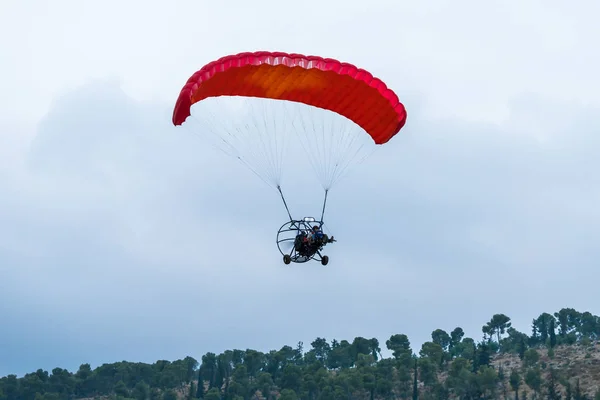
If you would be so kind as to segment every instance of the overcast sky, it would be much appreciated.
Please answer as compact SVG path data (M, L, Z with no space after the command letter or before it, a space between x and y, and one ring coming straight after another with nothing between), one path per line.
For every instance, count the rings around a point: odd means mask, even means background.
M556 0L442 1L311 1L297 2L232 0L227 2L107 0L3 0L0 5L0 354L0 376L59 366L74 370L82 363L170 360L233 348L268 350L303 340L307 348L316 336L350 340L356 336L377 337L382 345L394 333L408 333L416 352L434 329L462 326L468 336L481 339L481 327L495 313L505 313L528 335L532 317L568 306L598 314L600 192L599 167L600 57L597 50L599 2L590 0L568 3ZM171 111L182 84L201 66L223 55L264 49L322 55L354 63L373 72L395 90L409 112L404 130L334 187L329 197L328 227L339 241L327 248L331 263L284 266L273 240L286 215L277 194L242 165L207 146L187 130L171 126ZM313 193L290 189L292 208L301 214L318 214L321 199L316 179ZM287 165L288 182L303 175L305 165Z

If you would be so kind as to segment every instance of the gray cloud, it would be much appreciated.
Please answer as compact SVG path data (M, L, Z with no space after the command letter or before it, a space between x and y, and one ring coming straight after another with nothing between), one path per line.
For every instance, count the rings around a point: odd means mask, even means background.
M530 317L567 306L588 309L599 274L595 264L598 254L593 242L598 235L596 152L597 111L574 104L552 103L527 95L511 102L509 119L496 125L449 119L431 119L418 110L424 100L412 95L405 99L410 119L405 131L354 170L332 191L327 214L329 229L340 241L330 248L331 265L283 266L274 243L275 232L286 216L277 194L238 163L215 152L187 132L170 127L170 104L137 102L123 93L116 82L98 81L58 98L39 125L24 168L15 163L11 173L3 173L1 204L0 301L3 319L11 328L0 333L0 375L61 366L73 369L83 362L96 364L124 359L147 361L175 358L234 347L268 349L303 340L306 346L317 336L350 339L357 335L378 337L383 344L392 333L408 333L416 350L435 328L453 329L456 324L478 339L481 325L497 311L510 315L519 329L529 330ZM290 186L290 199L296 212L319 212L321 199L316 179L314 196ZM302 171L290 165L287 183L302 178Z

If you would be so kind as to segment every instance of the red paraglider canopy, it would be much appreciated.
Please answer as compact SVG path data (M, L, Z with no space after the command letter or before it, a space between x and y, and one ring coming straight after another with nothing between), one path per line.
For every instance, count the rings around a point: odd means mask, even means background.
M206 65L190 77L180 93L173 112L173 123L180 126L190 114L190 109L193 104L209 97L226 96L244 96L276 99L298 102L332 111L342 115L359 125L372 137L376 144L383 144L390 140L405 124L407 115L404 105L400 102L396 94L381 81L370 73L353 65L332 59L298 54L260 51L251 53L249 52L226 56Z

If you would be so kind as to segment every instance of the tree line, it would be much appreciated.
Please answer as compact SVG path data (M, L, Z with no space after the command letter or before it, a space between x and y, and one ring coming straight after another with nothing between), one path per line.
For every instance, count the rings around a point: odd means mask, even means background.
M82 364L76 372L56 367L50 372L39 369L22 377L11 375L0 378L0 400L65 400L102 397L118 400L173 400L177 399L234 400L262 399L267 400L337 400L366 399L370 400L413 399L501 399L600 400L600 392L591 393L589 388L582 387L577 376L569 376L564 369L549 366L540 359L540 350L544 348L551 359L557 346L579 346L592 352L594 344L600 337L600 318L588 312L579 312L571 308L564 308L552 314L544 313L533 319L529 335L513 328L510 318L503 314L496 314L482 326L482 336L479 340L466 336L462 328L456 327L450 331L436 329L418 351L413 350L408 337L401 333L390 336L383 345L391 352L391 357L381 357L381 344L377 338L356 337L352 341L316 338L306 350L302 342L266 352L249 349L228 350L218 354L207 352L199 361L190 356L174 361L160 360L154 363L116 362L92 368L89 364ZM520 360L520 367L509 370L492 363L501 354L512 354Z

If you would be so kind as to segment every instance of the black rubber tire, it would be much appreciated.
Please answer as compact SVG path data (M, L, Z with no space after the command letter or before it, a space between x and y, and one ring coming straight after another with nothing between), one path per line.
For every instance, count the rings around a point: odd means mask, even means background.
M283 261L286 265L291 263L291 259L290 255L286 254L283 257Z
M326 265L327 265L329 260L328 256L324 255L321 260L321 264L325 266Z

